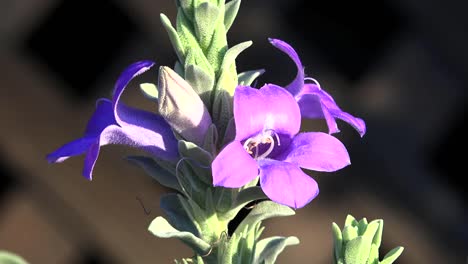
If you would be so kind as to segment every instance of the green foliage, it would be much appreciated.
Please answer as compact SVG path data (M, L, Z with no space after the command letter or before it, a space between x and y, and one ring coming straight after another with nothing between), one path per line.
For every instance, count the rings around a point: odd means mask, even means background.
M379 219L368 223L366 217L358 221L352 216L348 215L345 221L345 225L342 232L336 223L332 223L332 230L334 242L334 264L391 264L400 256L403 251L403 247L398 247L392 250L384 256L383 260L379 262L379 252L378 250L381 244L383 231L383 220Z

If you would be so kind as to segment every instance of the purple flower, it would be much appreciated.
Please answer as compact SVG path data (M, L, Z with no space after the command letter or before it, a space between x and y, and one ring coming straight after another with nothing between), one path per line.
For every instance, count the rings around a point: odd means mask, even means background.
M295 50L288 44L283 41L276 39L269 39L272 45L284 52L293 60L297 67L298 71L296 77L286 88L294 97L297 101L299 105L302 117L311 118L324 118L326 121L329 129L329 133L336 133L340 131L335 120L337 118L342 120L354 127L361 137L365 135L366 129L364 121L341 110L331 96L321 88L315 80L311 78L305 78L304 68ZM305 80L311 80L315 83L305 83Z
M100 147L109 144L122 144L137 147L159 158L167 160L174 160L178 158L177 145L177 141L170 127L162 117L149 112L129 107L120 102L121 95L130 81L135 77L150 69L155 64L150 61L142 61L130 65L121 75L116 83L112 101L107 99L102 98L98 100L96 109L87 125L84 136L66 144L47 156L47 160L52 163L61 162L72 156L86 154L83 172L83 176L90 180L92 179L92 171L99 154Z
M272 201L292 207L299 208L304 206L318 195L319 190L316 181L303 172L300 168L329 172L338 170L350 164L350 160L346 149L340 141L334 137L325 133L318 132L300 133L301 115L298 104L291 94L283 88L269 83L258 90L247 86L240 86L236 88L234 96L234 116L236 131L235 139L224 148L215 159L212 164L213 185L231 188L241 187L258 176L260 176L260 184L264 192Z

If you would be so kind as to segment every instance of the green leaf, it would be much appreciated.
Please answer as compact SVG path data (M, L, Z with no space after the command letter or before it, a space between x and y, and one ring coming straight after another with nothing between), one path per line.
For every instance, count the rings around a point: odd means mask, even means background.
M181 202L182 196L172 193L168 194L162 195L160 202L160 206L167 215L168 221L172 226L178 230L183 231L189 232L193 234L198 237L200 237L200 232L197 227L194 223L193 219L191 216L191 212L187 212L184 207L183 203Z
M19 256L10 252L0 250L0 264L27 264L26 260Z
M234 86L229 84L234 80L228 80L230 68L233 65L235 65L235 60L240 53L252 45L254 43L251 41L247 41L236 45L229 49L226 53L223 59L220 70L221 73L218 82L216 90L218 90L222 88L228 92L232 96L235 88L237 84L237 80L235 80ZM227 81L227 85L223 82ZM237 79L237 76L233 76L236 78Z
M286 216L290 216L295 214L294 210L286 206L278 204L274 202L270 201L265 201L256 205L254 208L239 225L235 231L235 232L240 232L245 229L247 225L251 227L255 226L259 222L269 218Z
M225 138L224 135L227 127L230 121L233 116L233 100L231 95L226 91L219 91L216 95L213 104L212 110L212 114L214 122L217 126L218 130L218 134L221 138Z
M341 230L337 224L333 222L332 225L332 229L334 244L334 256L336 260L342 259L343 257L343 239L342 235Z
M363 235L367 228L368 223L366 218L361 219L358 223L358 235Z
M173 27L169 19L166 15L161 13L160 16L161 21L163 25L163 26L168 34L169 38L179 60L182 64L185 63L185 51L177 32Z
M233 23L237 15L238 11L240 7L241 0L233 0L225 4L224 26L227 33L228 29L229 30Z
M380 263L381 264L392 264L402 253L404 249L405 248L400 246L393 249L386 254L383 259Z
M194 0L177 0L177 6L181 8L181 9L185 14L186 17L190 20L192 20L193 16L193 14Z
M193 234L189 232L184 231L180 231L176 229L164 218L159 216L154 219L151 223L148 229L151 233L158 237L163 238L178 238L192 248L193 250L202 255L206 254L212 248L208 243L197 237Z
M368 260L371 247L371 241L363 237L358 237L348 242L345 247L344 256L345 263L354 264L366 264L367 260Z
M355 218L351 215L347 215L345 222L345 223L344 227L349 226L357 226L358 224L358 223Z
M243 190L239 192L239 193L234 204L234 207L240 206L244 206L250 202L264 199L268 199L268 198L264 193L261 187L255 186L254 187L250 187Z
M238 75L238 81L239 85L241 85L250 86L256 78L257 78L265 72L265 70L264 69L260 69L258 70L254 70L243 72Z
M184 161L191 166L196 175L195 176L208 185L212 184L211 170L210 166L213 158L211 154L195 144L194 143L182 140L179 140L178 144L178 148L180 155L184 158L188 158Z
M143 168L146 173L154 179L164 186L178 191L182 191L180 186L174 173L159 165L153 158L142 156L130 156L125 158L132 163Z
M220 11L217 6L212 4L208 2L202 2L199 6L195 7L194 12L194 16L195 20L194 23L195 33L197 37L202 50L207 50L211 42L214 30L217 24L220 17Z
M383 220L379 219L380 220L375 220L372 222L376 222L380 225L379 226L375 235L373 239L372 243L378 247L376 248L380 247L382 239L383 228L384 222Z
M266 238L259 241L256 246L255 251L255 258L253 263L256 263L274 264L279 254L283 251L286 246L296 245L299 244L299 239L293 236L289 237L282 237L276 236L274 237Z
M204 149L212 154L212 156L215 156L217 152L217 148L218 136L217 129L215 124L211 124L205 136L203 144L203 149Z
M365 264L379 264L379 247L374 244L371 244L371 247L369 255L368 262Z
M345 227L342 232L344 242L347 243L347 242L352 240L357 237L358 237L358 232L357 227L349 225Z
M145 97L153 101L156 101L157 103L158 97L158 90L155 84L149 83L143 83L141 84L140 85L140 89Z
M209 110L211 107L211 92L213 88L214 84L214 78L207 73L200 67L196 65L190 64L185 69L185 79L193 88L200 97L204 103Z

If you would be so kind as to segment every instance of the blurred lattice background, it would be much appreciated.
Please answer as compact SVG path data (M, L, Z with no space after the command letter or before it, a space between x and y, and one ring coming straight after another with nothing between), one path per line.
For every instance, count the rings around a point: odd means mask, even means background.
M238 69L266 68L267 72L258 82L287 84L295 74L294 65L287 57L267 44L267 37L281 38L292 44L300 54L308 75L317 78L345 110L366 119L369 133L362 139L342 122L340 138L349 149L353 165L337 173L315 175L322 189L319 197L296 216L267 222L267 234L296 235L303 241L299 246L287 248L278 263L331 263L331 221L342 223L347 213L360 217L384 218L384 251L401 244L407 248L398 263L465 263L468 252L468 235L463 166L466 161L466 87L468 83L468 36L467 1L428 1L314 1L246 0L230 33L230 44L252 39L255 45L240 56ZM104 147L95 171L95 179L90 183L80 176L83 158L75 158L59 165L48 165L44 155L66 142L80 136L98 97L108 96L121 70L133 61L150 58L164 65L172 65L175 59L167 37L159 22L159 13L163 12L173 19L175 14L174 1L124 0L1 0L0 6L0 248L17 252L33 263L171 263L173 257L189 256L190 251L177 241L153 238L146 230L151 220L162 212L158 209L158 197L165 191L137 168L123 161L122 156L137 151L119 146ZM129 89L124 98L127 103L155 110L135 89ZM157 80L154 71L139 80ZM152 211L146 216L137 197ZM305 125L324 128L311 122Z

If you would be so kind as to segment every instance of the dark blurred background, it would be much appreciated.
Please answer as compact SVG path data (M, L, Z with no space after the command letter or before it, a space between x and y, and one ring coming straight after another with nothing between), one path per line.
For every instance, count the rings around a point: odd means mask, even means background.
M363 139L345 123L338 123L342 131L338 136L349 149L353 165L335 173L313 175L322 188L319 197L293 217L268 221L266 235L296 235L303 242L298 246L287 248L277 263L331 263L331 222L343 223L347 213L370 219L381 218L385 219L383 253L400 244L406 249L397 263L467 263L468 233L463 164L466 160L466 88L468 84L468 20L466 16L468 1L429 1L367 1L245 0L229 37L231 46L245 40L253 40L255 45L239 56L238 71L265 68L268 72L258 80L258 85L268 82L286 85L297 71L288 57L269 45L267 37L280 38L290 43L300 54L308 76L317 78L343 109L366 120L368 131ZM137 150L119 146L108 146L102 149L92 183L81 177L83 157L74 158L58 165L48 165L44 156L64 143L81 136L98 97L108 97L119 74L129 63L143 59L152 59L163 65L173 65L176 58L159 20L162 11L175 21L174 1L122 0L81 1L65 0L1 0L0 5L0 248L17 252L33 263L172 263L172 258L190 257L190 250L177 241L154 238L146 229L152 219L162 214L158 207L158 198L166 191L137 168L123 161L122 157ZM135 81L125 95L125 102L155 111L155 106L143 99L136 86L143 81L156 81L156 70ZM307 122L306 126L323 129L323 123ZM147 217L137 198L152 212Z

